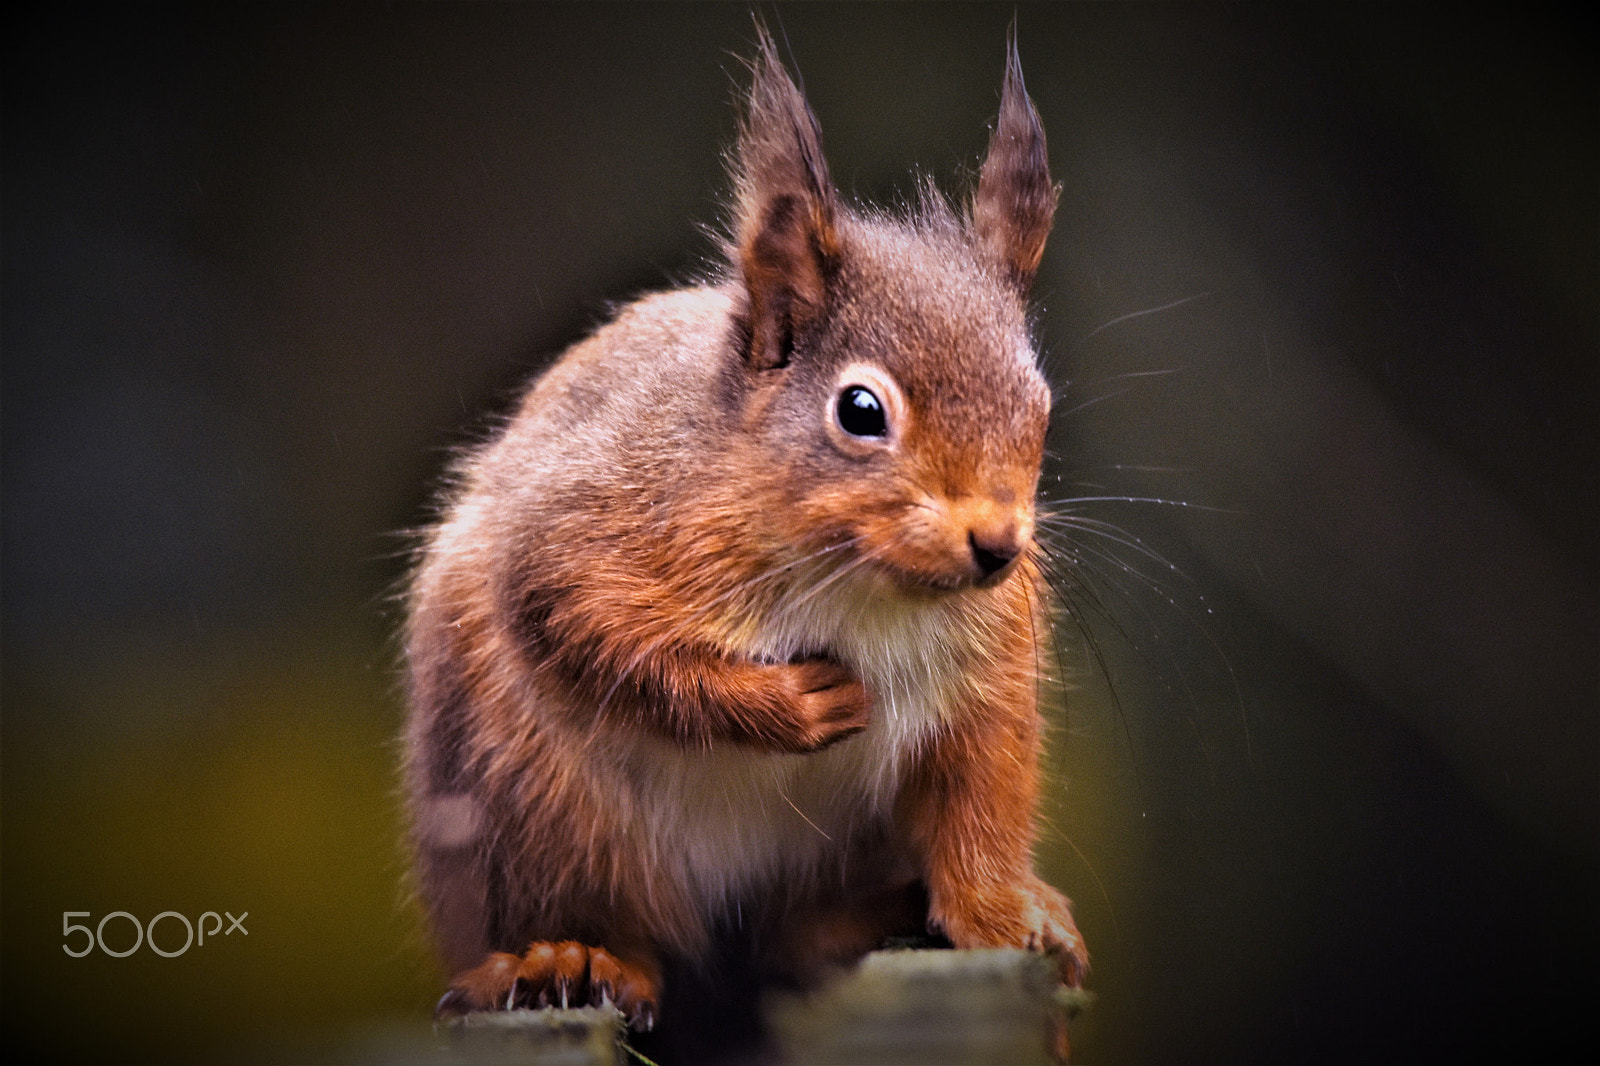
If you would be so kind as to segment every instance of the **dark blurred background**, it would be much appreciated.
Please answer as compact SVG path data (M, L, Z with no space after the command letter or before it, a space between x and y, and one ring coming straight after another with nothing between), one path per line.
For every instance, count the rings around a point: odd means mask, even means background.
M805 5L764 9L802 73L839 185L850 195L907 199L917 167L955 188L972 177L998 97L1005 28L1015 13L1025 71L1065 190L1037 295L1040 343L1059 395L1047 496L1103 528L1072 535L1086 585L1062 644L1072 690L1054 736L1043 870L1077 900L1099 998L1076 1034L1080 1062L1526 1059L1591 1013L1600 907L1600 640L1597 617L1600 186L1594 37L1565 6ZM394 587L449 448L472 438L533 370L627 296L700 275L711 255L742 55L754 37L746 5L375 4L63 7L20 3L5 15L3 296L3 1005L6 1046L36 1057L80 1061L378 1061L420 1030L441 984L404 893L395 779ZM63 927L114 913L245 913L244 928L174 956L68 957ZM121 916L102 930L114 951L135 937ZM166 918L158 942L175 951L182 923Z

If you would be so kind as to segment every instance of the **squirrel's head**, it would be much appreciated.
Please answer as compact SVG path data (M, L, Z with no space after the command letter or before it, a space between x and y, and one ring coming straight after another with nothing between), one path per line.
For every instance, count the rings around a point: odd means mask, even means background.
M1050 399L1030 338L1025 303L1050 228L1058 193L1049 176L1042 125L1023 87L1014 38L1009 45L999 116L968 210L960 214L935 193L905 218L843 205L828 176L816 121L763 32L735 165L736 198L731 259L744 295L737 322L739 360L725 370L726 400L753 446L747 462L763 466L783 500L771 523L801 553L831 553L829 561L886 577L902 589L955 589L999 583L1030 550Z

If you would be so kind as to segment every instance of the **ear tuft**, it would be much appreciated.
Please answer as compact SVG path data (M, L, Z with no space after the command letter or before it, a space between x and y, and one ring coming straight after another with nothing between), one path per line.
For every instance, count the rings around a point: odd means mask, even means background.
M822 153L819 127L803 97L778 58L770 35L758 24L758 48L751 65L752 83L735 159L735 233L737 262L748 294L750 342L746 360L758 370L786 365L796 333L822 313L828 280L839 252L835 221L837 205Z
M971 229L981 252L1001 269L1018 293L1027 293L1038 268L1053 220L1060 189L1051 182L1043 127L1035 106L1024 89L1014 21L1008 32L1008 52L999 113L971 206Z

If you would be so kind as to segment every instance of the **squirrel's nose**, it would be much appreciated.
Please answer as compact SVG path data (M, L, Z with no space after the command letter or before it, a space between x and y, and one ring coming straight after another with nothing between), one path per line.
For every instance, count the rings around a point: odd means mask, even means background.
M968 535L968 545L973 562L979 573L979 583L986 583L992 580L1012 562L1021 552L1023 547L1021 532L1016 523L1011 523L1003 527L991 529L970 529Z

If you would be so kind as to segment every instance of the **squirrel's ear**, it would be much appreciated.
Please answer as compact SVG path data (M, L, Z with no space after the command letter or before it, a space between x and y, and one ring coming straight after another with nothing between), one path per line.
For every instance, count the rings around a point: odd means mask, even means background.
M1018 291L1026 293L1035 276L1052 223L1059 193L1049 174L1044 131L1038 113L1024 88L1013 23L1008 35L1008 53L999 114L972 202L971 226L981 252L999 265Z
M747 358L754 368L765 369L786 364L796 332L822 312L827 280L839 251L835 226L836 200L822 154L819 127L802 96L777 57L770 35L758 27L759 47L752 64L753 80L734 167L736 186L735 255L748 295L750 342Z

